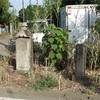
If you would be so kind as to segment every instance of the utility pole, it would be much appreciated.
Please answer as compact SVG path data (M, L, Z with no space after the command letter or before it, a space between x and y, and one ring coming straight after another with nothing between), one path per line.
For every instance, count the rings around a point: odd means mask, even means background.
M38 0L36 0L36 5L38 5Z
M31 0L29 0L29 5L31 5Z
M39 13L38 1L39 0L36 0L36 15L35 13L36 17L36 21L38 19Z
M24 0L22 0L22 4L23 14L23 23L24 21Z

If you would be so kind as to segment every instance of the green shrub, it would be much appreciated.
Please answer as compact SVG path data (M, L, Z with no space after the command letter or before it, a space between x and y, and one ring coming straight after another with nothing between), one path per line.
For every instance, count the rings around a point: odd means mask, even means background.
M45 33L45 37L43 39L43 44L44 42L43 46L43 50L45 57L50 59L50 65L54 65L55 63L59 63L60 60L61 62L61 59L65 58L64 52L67 52L68 48L67 43L68 45L68 41L67 36L68 32L67 31L53 25L50 25L42 32Z

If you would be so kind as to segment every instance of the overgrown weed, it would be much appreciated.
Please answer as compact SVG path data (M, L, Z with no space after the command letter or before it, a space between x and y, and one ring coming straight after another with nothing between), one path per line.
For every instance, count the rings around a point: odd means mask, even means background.
M35 84L29 84L28 87L30 90L45 90L49 88L53 88L58 86L58 81L52 77L48 75L47 77L45 76L41 76L36 80Z

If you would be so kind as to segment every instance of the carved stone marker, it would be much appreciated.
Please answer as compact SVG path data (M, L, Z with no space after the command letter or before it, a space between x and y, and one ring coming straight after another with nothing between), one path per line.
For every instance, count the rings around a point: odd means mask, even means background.
M86 62L86 48L83 44L79 44L77 45L76 46L76 54L75 61L76 59L75 64L75 72L76 78L80 78L85 76Z
M33 56L32 51L32 42L31 33L24 27L25 28L21 27L23 28L17 33L15 37L17 38L16 41L16 69L18 70L27 71L31 68L32 64L32 57L33 59L32 54Z

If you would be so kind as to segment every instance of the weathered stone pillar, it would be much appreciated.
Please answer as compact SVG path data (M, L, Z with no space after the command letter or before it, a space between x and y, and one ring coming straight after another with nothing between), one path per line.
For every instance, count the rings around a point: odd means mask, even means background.
M75 72L76 78L81 78L85 76L86 62L86 48L83 44L79 44L77 45L76 46L76 54L75 61L76 59L75 64Z
M28 29L24 27L22 27L22 29L17 33L15 37L17 38L16 41L16 68L17 70L28 71L32 66L32 60L33 56L32 51L32 40L30 31L26 30Z

